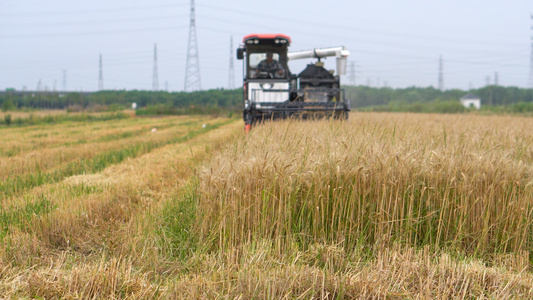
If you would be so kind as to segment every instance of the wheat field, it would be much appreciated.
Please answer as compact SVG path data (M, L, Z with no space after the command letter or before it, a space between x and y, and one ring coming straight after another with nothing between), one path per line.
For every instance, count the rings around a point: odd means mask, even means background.
M327 120L266 122L244 135L240 120L202 117L138 118L105 121L77 122L0 129L0 240L0 298L188 299L533 299L533 276L531 272L532 204L533 118L498 116L353 113L348 121Z

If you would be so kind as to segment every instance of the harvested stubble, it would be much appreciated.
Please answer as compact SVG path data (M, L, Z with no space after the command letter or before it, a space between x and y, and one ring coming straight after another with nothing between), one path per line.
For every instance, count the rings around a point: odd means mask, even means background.
M488 267L480 260L461 261L451 258L447 253L433 253L426 248L420 250L392 247L379 251L374 259L368 260L365 254L355 251L350 255L345 257L346 268L341 271L333 271L329 266L345 255L343 250L334 246L314 245L308 251L289 253L280 256L273 251L271 241L243 245L237 250L223 252L197 258L200 262L193 264L197 269L173 283L163 296L179 299L530 299L533 295L533 277L530 273L513 271L497 267Z
M169 269L170 262L162 258L160 242L156 233L158 222L154 217L160 213L165 203L178 197L176 188L186 184L193 171L193 165L202 157L209 153L208 149L231 137L241 125L226 119L213 119L205 122L211 125L203 128L201 133L191 135L189 139L179 139L142 156L111 166L98 173L73 176L57 183L40 186L27 191L18 199L13 199L11 206L5 210L7 216L18 221L6 226L0 249L0 297L85 298L117 299L122 298L157 298L165 289L160 273ZM48 209L39 213L24 208L41 198L46 200Z
M0 111L0 118L2 118L6 115L8 114L12 115L13 118L28 118L32 116L39 117L54 116L63 115L67 115L67 114L66 110L41 110L37 111L30 112L14 111L10 111L6 112Z
M279 251L306 250L311 243L325 243L338 245L347 251L359 247L385 247L393 243L418 247L428 245L433 249L444 249L484 258L505 253L517 253L530 250L532 218L532 188L531 149L523 147L531 143L533 135L524 129L532 126L533 120L519 118L455 116L386 115L354 115L349 123L326 121L312 123L291 121L272 123L257 127L247 138L229 147L201 172L199 209L203 214L199 224L201 240L213 249L230 249L258 239L272 239Z

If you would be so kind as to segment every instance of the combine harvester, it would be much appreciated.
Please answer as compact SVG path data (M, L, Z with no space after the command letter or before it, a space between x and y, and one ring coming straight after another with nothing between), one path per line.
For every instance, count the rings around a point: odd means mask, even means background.
M245 124L245 130L249 131L252 125L263 120L296 117L305 119L329 117L346 119L350 110L349 101L346 101L344 90L340 88L340 75L345 75L347 59L349 51L343 47L316 49L294 52L287 52L291 41L290 37L283 34L251 34L243 37L243 44L237 50L237 58L244 61L244 104L243 117ZM290 72L288 66L288 60L316 58L317 62L309 65L297 75ZM336 57L336 73L326 70L321 59L325 57Z

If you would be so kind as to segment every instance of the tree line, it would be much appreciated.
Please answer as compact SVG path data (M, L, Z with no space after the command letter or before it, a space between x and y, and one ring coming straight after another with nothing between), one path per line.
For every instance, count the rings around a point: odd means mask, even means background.
M344 86L346 93L346 97L351 100L352 108L359 108L379 106L387 106L391 103L394 105L422 103L437 101L442 102L454 101L459 102L460 98L464 96L469 92L481 98L482 106L504 106L512 104L533 102L532 93L532 89L527 89L515 87L508 87L491 85L481 88L468 91L454 89L441 91L432 87L423 88L417 87L412 87L400 89L394 89L385 87L379 88L364 86Z
M24 92L8 91L0 93L0 105L3 111L14 109L60 109L83 110L94 108L116 110L131 107L133 102L140 108L155 106L160 107L172 107L194 111L200 108L210 108L204 111L211 111L217 108L236 111L242 109L243 89L215 89L206 91L188 92L143 91L105 91L90 93L71 92L67 93L57 92ZM431 87L424 88L414 87L396 89L384 87L379 88L364 86L344 86L346 98L350 100L352 109L361 110L392 111L437 112L455 112L463 109L459 104L460 98L470 92L481 98L482 109L496 109L522 112L526 111L533 112L533 105L532 90L522 88L497 86L494 85L468 91L456 89L442 91Z
M98 107L102 108L115 107L130 108L134 102L139 108L161 104L181 108L188 108L192 106L209 107L218 107L231 109L239 107L242 102L242 89L227 90L223 89L210 90L193 92L138 91L104 91L91 93L75 92L21 92L7 91L0 94L0 105L4 111L15 109L69 109L84 110L93 107Z

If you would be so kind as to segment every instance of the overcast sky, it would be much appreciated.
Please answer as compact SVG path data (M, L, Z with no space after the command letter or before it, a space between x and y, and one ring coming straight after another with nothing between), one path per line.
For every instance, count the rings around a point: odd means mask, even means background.
M348 60L356 65L356 83L373 86L418 87L438 86L439 56L443 59L444 88L478 88L494 82L496 72L499 85L527 87L530 72L533 1L529 0L380 0L326 1L274 0L270 1L238 0L196 0L196 18L200 71L202 89L227 88L229 80L230 40L232 35L234 51L242 41L243 36L250 33L284 33L292 38L291 51L345 45L352 52ZM159 88L171 91L184 91L189 24L190 0L108 0L74 1L46 0L0 0L0 89L9 88L35 90L41 81L41 88L63 90L63 72L66 70L66 89L73 91L93 91L98 89L99 55L103 57L104 89L152 90L154 44L157 44ZM236 86L242 86L242 62L234 59ZM299 73L304 66L303 61L290 64L292 73ZM326 68L333 69L336 61L332 58L326 61ZM347 75L343 83L351 83Z

